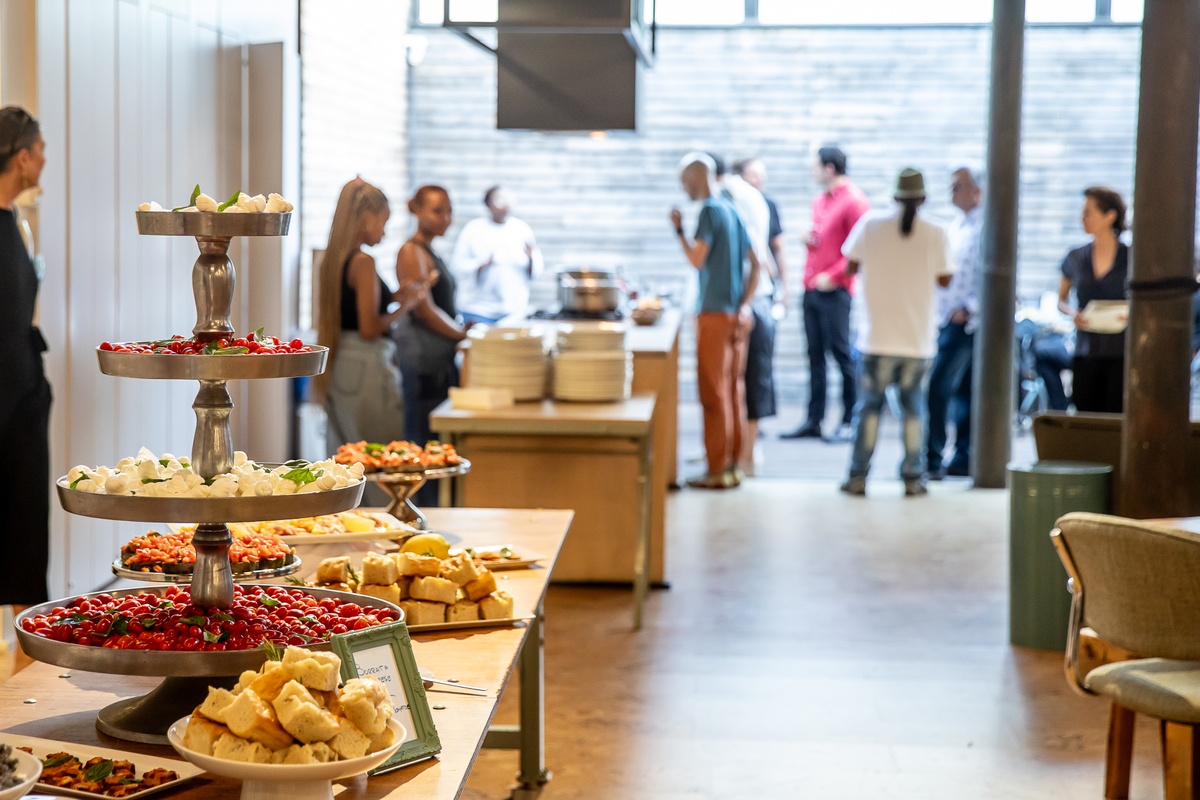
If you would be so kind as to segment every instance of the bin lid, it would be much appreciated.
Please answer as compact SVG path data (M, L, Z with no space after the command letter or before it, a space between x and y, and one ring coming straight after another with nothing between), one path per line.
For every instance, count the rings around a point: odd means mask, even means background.
M1009 473L1049 474L1092 475L1109 474L1113 472L1113 465L1092 462L1040 460L1035 462L1019 462L1011 463L1006 467Z

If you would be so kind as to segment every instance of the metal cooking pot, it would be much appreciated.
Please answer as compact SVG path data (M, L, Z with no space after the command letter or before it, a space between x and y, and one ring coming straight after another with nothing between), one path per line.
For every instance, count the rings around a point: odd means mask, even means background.
M610 312L619 309L625 295L625 283L613 271L579 269L577 270L565 270L558 273L558 298L563 311L586 312Z

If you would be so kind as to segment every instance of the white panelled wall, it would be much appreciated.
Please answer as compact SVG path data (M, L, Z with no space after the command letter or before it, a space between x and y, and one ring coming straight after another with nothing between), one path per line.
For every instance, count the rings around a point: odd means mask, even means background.
M156 200L169 207L184 201L197 181L212 196L226 197L233 190L298 192L298 129L283 113L256 131L246 110L247 87L268 79L293 119L297 118L296 3L280 0L244 4L231 0L18 0L30 13L33 30L1 30L4 48L35 48L36 75L9 76L6 52L3 102L25 102L40 119L47 144L37 238L47 266L40 301L41 322L50 345L47 366L55 397L51 431L53 471L59 475L75 464L112 464L144 445L159 452L190 453L195 420L191 407L197 383L116 379L99 373L93 349L102 341L158 338L175 333L189 335L196 318L190 278L197 251L194 239L137 236L133 212L141 201ZM65 515L55 501L52 525L51 595L90 590L107 579L120 542L147 529L140 523L95 520ZM280 311L281 287L292 283L299 245L281 243L254 253L237 241L230 254L238 268L239 290L233 323L239 330L263 324L288 334L294 325L294 304ZM287 388L230 385L240 411L235 412L234 445L264 460L286 454L287 415L263 416L256 407L257 396L282 397ZM280 40L273 74L260 76L249 70L249 43ZM255 133L266 143L257 149L247 146ZM250 185L261 176L278 183L268 186ZM247 424L247 409L254 409L254 425ZM36 86L36 94L11 88Z

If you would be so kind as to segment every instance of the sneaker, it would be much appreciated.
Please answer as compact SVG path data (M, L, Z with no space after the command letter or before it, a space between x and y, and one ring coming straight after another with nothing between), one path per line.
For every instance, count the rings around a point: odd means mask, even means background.
M832 434L827 437L823 437L825 442L834 443L843 443L854 441L855 429L850 423L842 423Z
M705 474L691 478L686 481L688 487L700 489L724 489L735 488L738 484L734 483L732 475L727 472L714 475Z
M780 434L781 439L821 438L822 436L819 425L810 422L805 424L794 430Z
M947 469L944 467L935 467L926 471L926 480L931 481L942 481L947 474Z
M866 478L859 476L851 476L838 488L843 492L855 496L866 496Z
M904 480L904 496L909 497L922 496L927 494L928 490L924 481L919 479Z

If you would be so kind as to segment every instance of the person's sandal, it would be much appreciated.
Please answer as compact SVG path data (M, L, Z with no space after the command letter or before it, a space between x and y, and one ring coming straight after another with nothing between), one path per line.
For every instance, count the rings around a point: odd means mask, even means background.
M738 484L732 482L731 477L726 472L721 474L711 475L707 474L694 477L685 481L688 487L700 489L711 489L722 490L736 487Z

